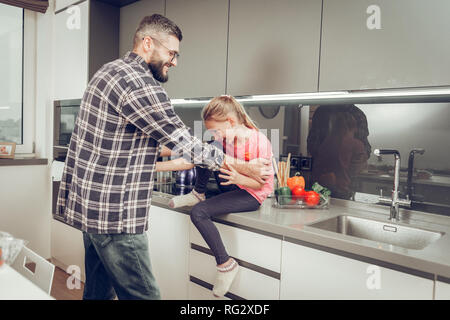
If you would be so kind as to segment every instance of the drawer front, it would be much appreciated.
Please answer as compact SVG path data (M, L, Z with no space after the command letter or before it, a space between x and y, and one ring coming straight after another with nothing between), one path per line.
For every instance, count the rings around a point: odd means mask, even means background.
M435 284L435 299L438 300L450 300L450 284L448 283L443 282L439 281L436 281Z
M255 265L280 273L281 267L281 252L282 240L263 235L253 232L219 223L214 222L220 234L226 250L229 255L238 259L240 259ZM206 248L210 248L208 246L195 226L191 222L190 235L190 242Z
M274 278L256 271L240 266L240 269L229 291L231 294L244 299L271 300L278 300L280 283L279 279ZM201 252L194 249L190 249L190 262L189 273L190 275L212 285L214 284L214 280L217 272L215 259L212 255Z
M216 298L212 293L212 291L198 284L191 281L190 281L188 285L188 294L189 300L231 300L230 298L224 297Z
M283 242L283 265L280 294L281 299L304 299L333 300L337 299L350 300L372 300L377 299L398 300L415 299L424 300L432 298L433 286L433 281L431 280L353 259L291 243Z

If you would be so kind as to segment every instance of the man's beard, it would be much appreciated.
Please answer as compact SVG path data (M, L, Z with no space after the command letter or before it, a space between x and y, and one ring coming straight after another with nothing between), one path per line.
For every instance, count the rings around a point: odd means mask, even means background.
M168 74L164 75L163 73L163 69L165 64L163 61L156 61L148 63L148 66L154 77L158 81L163 83L168 81Z

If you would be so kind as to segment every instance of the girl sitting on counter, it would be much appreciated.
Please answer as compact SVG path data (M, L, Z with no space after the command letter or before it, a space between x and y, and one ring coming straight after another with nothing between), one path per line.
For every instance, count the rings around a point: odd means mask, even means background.
M212 221L214 217L224 214L258 210L261 204L273 190L274 176L272 171L268 179L262 183L237 172L231 164L227 164L227 169L222 168L214 173L219 186L220 194L206 199L205 194L211 171L208 169L196 166L197 176L194 189L190 193L172 198L169 203L170 207L175 208L185 206L193 206L191 210L191 219L213 253L217 264L217 270L213 293L216 297L221 297L227 293L239 269L238 263L231 257L227 253L219 233ZM258 158L272 159L272 148L270 142L264 134L260 132L243 107L236 99L230 96L224 95L212 99L202 110L202 118L206 127L213 135L215 139L212 143L223 149L227 155L233 157L238 161L248 161ZM156 163L156 171L168 171L185 170L193 168L194 164L188 162L182 158ZM166 153L170 154L170 150L166 148L161 154Z

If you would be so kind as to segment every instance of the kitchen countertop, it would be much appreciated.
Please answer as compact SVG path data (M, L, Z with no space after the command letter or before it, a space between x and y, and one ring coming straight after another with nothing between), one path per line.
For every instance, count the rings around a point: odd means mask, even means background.
M420 274L437 275L439 280L450 282L450 217L408 210L400 208L400 220L397 224L436 231L444 233L439 239L421 250L414 250L374 241L358 238L316 228L309 226L313 223L341 215L347 215L383 221L390 225L395 224L388 221L389 213L389 207L336 199L331 199L329 209L280 209L272 206L272 198L268 198L257 211L227 214L214 219L215 221L233 225L283 239L291 242L313 246L319 249L350 257L361 257L366 258L373 262L385 263L399 267L409 273ZM174 195L153 191L152 204L189 215L190 207L173 209L168 207L168 201Z

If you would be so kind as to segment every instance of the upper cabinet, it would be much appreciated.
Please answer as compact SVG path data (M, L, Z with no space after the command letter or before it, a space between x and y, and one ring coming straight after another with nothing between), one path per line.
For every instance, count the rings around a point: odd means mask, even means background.
M119 43L119 55L120 57L124 56L127 51L131 51L133 48L133 41L135 32L141 20L146 16L154 14L159 14L164 15L164 0L154 0L150 1L146 0L141 0L143 1L138 1L120 8L120 20Z
M55 22L55 89L57 99L80 99L89 79L103 64L123 55L133 48L133 39L136 28L143 17L156 13L165 15L180 27L183 34L177 66L169 69L169 81L163 84L171 98L211 97L226 93L237 96L247 95L349 90L443 86L450 85L450 44L448 40L450 0L423 0L277 0L163 0L139 1L120 7L98 0L58 0ZM116 0L121 6L135 0Z
M92 0L86 0L62 9L55 12L54 29L55 44L54 51L54 96L55 100L70 99L80 99L83 95L88 82L95 72L104 64L118 58L119 40L119 21L120 13L119 8L100 1Z
M86 87L88 79L88 64L89 18L89 2L87 0L79 4L66 10L61 11L55 14L54 27L55 46L54 47L54 94L56 100L63 99L80 99L82 96Z
M181 29L183 36L180 46L180 57L177 62L177 66L169 69L169 80L164 85L170 97L176 98L210 97L225 94L227 43L228 13L228 0L166 0L166 16L177 24Z
M118 58L119 50L119 33L120 11L117 7L101 1L90 0L89 41L89 62L88 79L90 80L95 73L106 63L114 60Z
M55 0L55 12L56 12L64 8L66 8L72 5L73 5L79 1L80 0Z
M316 92L318 88L318 76L320 37L321 9L322 2L315 0L230 0L227 87L227 94L236 95L275 94L303 92Z
M448 16L450 5L449 0L434 0L430 1L416 0L323 0L323 18L320 69L320 91L372 89L450 85L450 44L449 40L450 20Z

